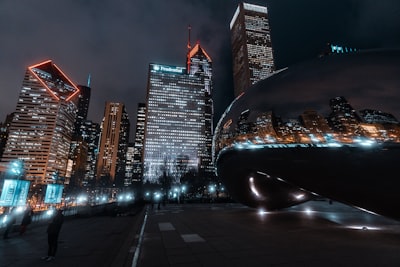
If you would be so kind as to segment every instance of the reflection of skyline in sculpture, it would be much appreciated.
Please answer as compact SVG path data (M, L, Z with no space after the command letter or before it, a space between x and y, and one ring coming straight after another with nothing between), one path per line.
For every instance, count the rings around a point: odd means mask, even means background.
M213 142L214 160L218 177L223 181L233 198L249 207L264 208L270 210L285 208L321 196L392 218L400 219L400 181L393 174L398 172L398 161L400 154L400 125L396 117L398 111L398 96L400 65L400 50L374 50L352 54L336 55L315 59L283 70L266 79L259 82L234 100L222 116L216 128Z
M388 141L395 142L400 142L400 125L398 121L392 114L372 109L364 109L357 112L343 96L330 99L329 103L331 108L331 112L326 118L315 110L308 109L299 115L298 119L291 119L284 121L276 114L272 110L262 113L255 117L255 121L249 121L250 110L248 109L242 112L234 126L229 120L221 129L221 138L217 140L217 149L242 143L242 145L251 144L271 144L275 143L286 144L294 143L313 144L353 143L358 142L363 139L371 141L384 142Z

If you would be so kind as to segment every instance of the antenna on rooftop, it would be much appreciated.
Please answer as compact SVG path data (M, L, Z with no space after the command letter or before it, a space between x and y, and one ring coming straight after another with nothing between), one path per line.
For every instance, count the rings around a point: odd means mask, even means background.
M87 87L90 87L91 78L91 74L89 74L88 77L87 83Z
M189 73L190 69L190 54L191 48L190 37L191 29L191 25L188 25L188 37L187 50L188 48L187 57L187 73Z

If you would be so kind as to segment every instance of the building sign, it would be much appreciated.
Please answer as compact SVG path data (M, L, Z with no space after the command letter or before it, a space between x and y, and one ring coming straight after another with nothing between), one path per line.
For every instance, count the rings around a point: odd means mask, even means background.
M47 204L56 204L61 203L62 196L63 192L63 185L57 184L48 184L46 190L46 192L44 202Z
M29 191L30 183L30 181L10 179L6 179L3 186L2 193L0 199L0 206L8 207L15 206L22 206L26 205L27 196Z
M160 65L154 64L152 69L156 71L163 72L167 72L181 74L184 72L185 68L181 67L176 67L164 65Z

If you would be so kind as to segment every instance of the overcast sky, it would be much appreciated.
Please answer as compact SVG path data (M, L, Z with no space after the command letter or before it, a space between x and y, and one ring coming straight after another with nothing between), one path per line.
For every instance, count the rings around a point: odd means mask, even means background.
M29 0L0 0L0 121L4 121L6 115L14 111L25 71L28 66L50 59L76 84L86 84L88 75L91 74L91 99L88 118L99 123L103 117L105 101L123 102L126 106L132 123L136 121L137 103L145 101L148 67L150 63L184 66L188 36L188 24L192 26L191 37L192 45L198 40L213 60L214 100L216 121L233 99L230 37L229 24L239 1L226 0ZM280 68L315 58L328 42L356 48L371 48L400 47L400 0L296 0L272 0L254 1L248 3L267 5L272 33L272 40L276 64Z

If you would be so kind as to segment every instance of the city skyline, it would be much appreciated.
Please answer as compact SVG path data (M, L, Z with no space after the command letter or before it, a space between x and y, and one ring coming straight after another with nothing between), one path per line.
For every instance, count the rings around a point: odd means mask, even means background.
M167 3L154 1L137 1L130 3L123 1L103 2L102 4L80 3L65 1L42 1L41 5L22 1L4 1L0 5L4 22L0 24L0 33L3 38L0 48L3 53L0 63L0 89L3 96L0 101L0 121L4 120L6 115L14 111L21 86L21 79L27 66L49 59L57 63L66 73L76 85L86 85L90 74L92 93L88 118L98 123L102 120L105 102L110 101L124 102L130 118L136 118L137 103L145 101L148 63L170 64L180 66L184 64L188 34L187 26L191 24L192 44L198 41L206 48L213 60L213 66L215 117L216 122L233 99L232 70L229 23L240 1L203 1L199 3L179 0ZM374 48L399 47L400 39L397 33L400 27L400 18L396 15L400 9L400 3L388 0L379 2L369 1L312 1L294 2L270 0L272 1L244 1L253 4L266 5L268 9L273 44L277 69L295 64L316 57L327 42L335 42L342 45L360 48ZM179 10L180 16L170 16ZM132 120L132 128L136 124ZM42 5L48 6L43 10Z

